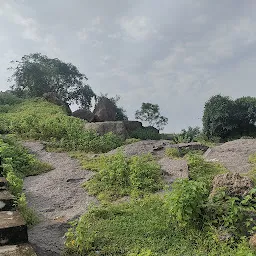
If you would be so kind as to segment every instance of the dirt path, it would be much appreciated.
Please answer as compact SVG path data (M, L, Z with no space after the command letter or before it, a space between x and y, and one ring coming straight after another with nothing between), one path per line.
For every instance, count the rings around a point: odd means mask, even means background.
M64 235L67 230L68 226L67 222L79 216L85 212L90 204L97 203L96 199L88 195L85 190L81 187L82 183L91 178L93 173L81 169L77 160L71 158L65 153L45 152L43 145L39 142L25 142L22 144L26 147L42 161L51 164L54 169L47 173L36 176L27 177L24 182L24 189L29 206L35 209L36 212L40 218L40 223L29 230L29 240L34 247L39 256L48 256L60 255L64 245Z

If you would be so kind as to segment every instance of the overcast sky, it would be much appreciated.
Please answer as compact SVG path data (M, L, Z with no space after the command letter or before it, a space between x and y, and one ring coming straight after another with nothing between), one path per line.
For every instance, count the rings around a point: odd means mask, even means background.
M243 96L256 96L256 0L250 0L95 0L0 0L0 90L6 90L9 85L6 81L9 75L6 69L12 59L20 59L23 55L35 52L40 52L50 57L57 57L66 62L70 62L75 65L89 78L88 82L96 93L106 93L110 96L121 95L120 105L126 109L130 119L134 119L134 114L143 102L159 103L161 113L170 119L165 132L176 132L189 126L201 125L202 113L205 101L211 96L219 93L235 98Z

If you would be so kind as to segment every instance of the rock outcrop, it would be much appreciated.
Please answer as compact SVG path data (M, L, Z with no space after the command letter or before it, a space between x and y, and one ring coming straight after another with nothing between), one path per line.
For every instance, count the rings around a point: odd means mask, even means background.
M243 177L239 175L241 174L235 173L224 173L226 174L221 174L216 176L213 180L213 184L212 182L213 187L212 189L211 196L214 196L218 190L218 189L223 188L225 189L225 192L228 196L243 197L249 193L249 192L253 187L253 183L251 179L247 177Z
M85 120L89 122L90 122L94 119L94 115L90 110L86 109L79 109L75 111L72 114L72 116Z
M97 104L96 105L94 111L93 110L94 117L92 121L93 122L100 122L111 121L115 121L116 119L116 107L114 103L109 99L105 97L101 97Z

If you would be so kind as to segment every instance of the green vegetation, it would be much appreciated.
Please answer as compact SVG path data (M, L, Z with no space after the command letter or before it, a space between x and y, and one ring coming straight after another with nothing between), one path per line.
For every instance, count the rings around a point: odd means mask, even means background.
M130 137L135 139L144 140L159 140L161 139L161 135L155 128L151 127L143 127L145 128L140 128L133 131L129 134Z
M116 199L120 197L128 195L139 196L147 193L154 192L162 188L163 186L161 175L160 167L153 159L151 155L135 156L128 159L121 153L117 153L116 155L102 156L89 162L90 164L86 161L86 165L82 166L98 171L92 179L85 183L86 188L90 194L97 195L99 199L106 201Z
M178 148L166 148L165 153L165 155L171 158L177 158L181 157L181 153Z
M256 128L255 124L256 120L256 98L250 97L243 97L235 100L219 95L215 95L208 100L205 105L203 119L203 126L204 134L210 139L213 137L218 137L222 140L226 140L230 139L239 138L243 136L250 136L255 137L256 133Z
M51 142L51 146L61 148L67 150L82 150L88 152L106 152L117 147L122 145L122 139L117 136L110 133L105 135L101 136L92 131L86 131L83 129L84 121L73 117L67 116L62 108L39 98L40 99L28 100L20 104L15 105L10 112L0 114L0 131L7 133L15 133L23 137L35 139L40 139Z
M26 198L22 192L23 184L23 178L27 176L39 174L50 170L52 168L47 164L43 163L39 161L20 145L15 137L10 135L0 137L0 154L2 161L3 170L3 174L6 178L9 184L10 191L15 195L17 203L19 209L23 215L28 225L34 225L38 220L35 215L33 210L27 207Z
M141 109L136 111L135 115L135 119L142 120L140 121L148 122L150 127L151 126L155 127L161 131L168 122L168 118L165 117L160 114L160 109L158 104L146 103L142 103Z

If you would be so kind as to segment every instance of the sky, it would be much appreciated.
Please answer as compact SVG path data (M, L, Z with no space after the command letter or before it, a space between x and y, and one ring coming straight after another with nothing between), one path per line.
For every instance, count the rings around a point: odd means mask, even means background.
M97 94L103 93L111 96L120 95L119 103L127 112L129 119L133 120L135 111L140 108L142 102L149 102L160 105L161 114L170 119L164 132L177 132L189 126L201 126L204 104L212 96L219 93L234 98L245 96L256 96L256 0L157 0L43 0L0 0L0 90L5 91L10 85L7 80L11 73L7 69L10 65L10 60L19 60L23 55L38 52L73 64L89 78L88 83Z

